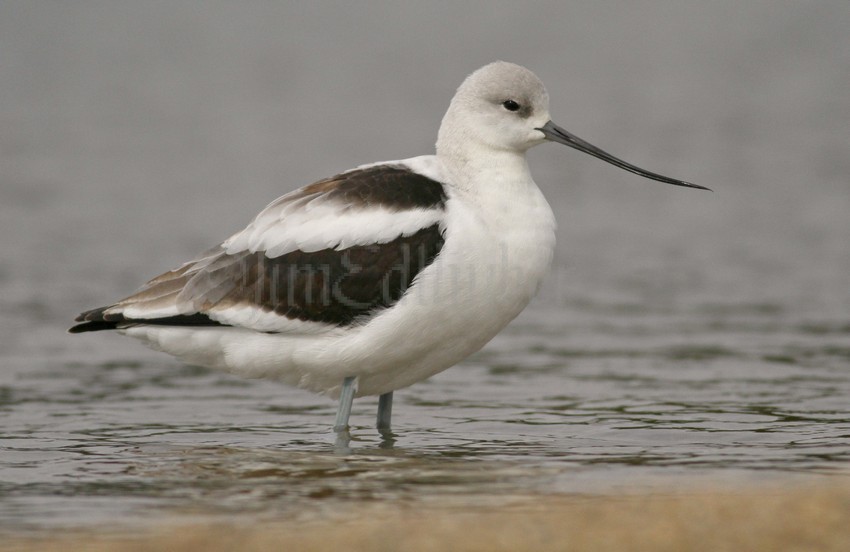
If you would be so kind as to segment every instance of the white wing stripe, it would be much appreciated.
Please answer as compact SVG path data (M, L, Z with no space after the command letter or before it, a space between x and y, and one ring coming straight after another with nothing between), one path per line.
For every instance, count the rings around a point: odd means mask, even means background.
M288 318L274 312L269 312L252 305L237 305L224 308L216 308L208 312L208 316L212 319L223 324L250 328L257 331L308 334L322 334L341 331L335 325Z
M387 243L401 236L408 236L440 222L445 215L441 209L418 209L399 212L383 208L341 210L338 205L331 203L312 205L309 213L302 210L288 213L285 222L257 227L253 224L230 238L223 245L227 254L235 254L246 250L251 252L264 251L267 257L275 258L299 249L308 253L326 249L344 249L348 247Z

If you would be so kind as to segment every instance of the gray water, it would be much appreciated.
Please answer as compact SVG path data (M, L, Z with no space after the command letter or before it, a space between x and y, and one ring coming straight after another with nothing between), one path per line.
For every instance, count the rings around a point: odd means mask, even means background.
M0 2L0 445L0 528L30 532L67 527L132 527L204 519L252 520L335 515L364 502L467 507L546 493L610 493L775 481L826 481L850 467L850 13L843 2L601 2L566 8L563 2L466 4L458 8L308 5ZM350 451L333 447L333 401L269 382L248 381L179 363L114 334L64 334L77 312L112 301L237 230L268 201L296 187L360 163L430 153L442 112L465 73L499 57L526 64L548 83L554 120L588 140L643 167L712 187L712 194L649 182L563 148L541 146L530 154L532 169L560 222L554 270L536 302L479 354L437 377L396 393L393 440L382 440L373 429L375 399L355 401Z

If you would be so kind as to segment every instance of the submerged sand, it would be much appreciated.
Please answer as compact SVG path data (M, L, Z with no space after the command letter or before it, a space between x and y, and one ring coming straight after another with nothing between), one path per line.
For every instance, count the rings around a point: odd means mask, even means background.
M842 479L838 485L813 487L771 487L730 490L677 491L619 495L554 495L518 498L510 507L461 509L448 506L406 507L402 504L358 504L349 511L320 522L284 521L251 525L230 525L226 521L152 529L147 533L128 535L92 532L56 534L48 538L20 538L0 543L0 552L15 550L62 551L70 550L132 552L154 550L175 552L258 551L442 551L457 550L489 552L508 551L689 551L845 551L850 549L850 483Z

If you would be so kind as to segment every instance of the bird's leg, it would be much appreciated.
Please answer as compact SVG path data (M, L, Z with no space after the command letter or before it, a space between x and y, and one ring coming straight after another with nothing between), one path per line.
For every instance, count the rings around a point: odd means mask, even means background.
M357 379L355 376L345 377L340 394L339 405L334 427L334 431L338 433L344 432L348 430L350 416L354 397L357 387Z
M390 392L380 395L379 399L377 415L377 422L376 427L380 433L389 433L391 428L392 403L393 401L393 393L391 390Z

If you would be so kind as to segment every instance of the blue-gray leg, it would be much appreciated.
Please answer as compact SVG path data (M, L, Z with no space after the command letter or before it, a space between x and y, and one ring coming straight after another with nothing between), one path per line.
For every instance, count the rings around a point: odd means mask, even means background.
M384 394L380 395L379 399L377 417L377 429L382 433L389 432L391 427L393 392L389 392Z
M353 401L357 386L356 383L357 378L353 376L351 377L346 377L343 382L340 394L339 405L334 427L334 431L338 433L348 431L349 419L351 412Z

